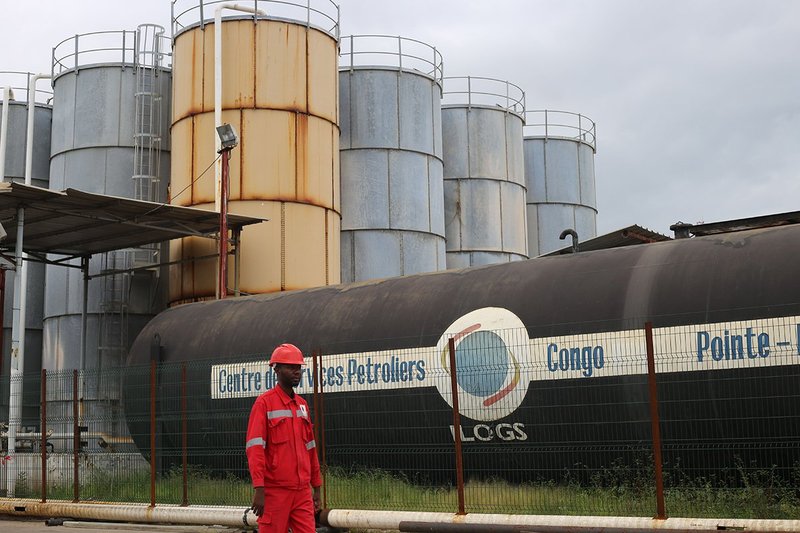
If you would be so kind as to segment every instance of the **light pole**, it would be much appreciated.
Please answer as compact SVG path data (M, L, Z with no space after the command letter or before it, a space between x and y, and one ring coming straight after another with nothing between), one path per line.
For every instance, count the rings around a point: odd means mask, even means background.
M230 151L238 145L238 137L233 127L226 123L216 128L220 143L219 155L221 155L222 173L220 184L220 204L219 259L217 299L224 299L227 295L227 272L228 238L227 213L228 203L229 167Z

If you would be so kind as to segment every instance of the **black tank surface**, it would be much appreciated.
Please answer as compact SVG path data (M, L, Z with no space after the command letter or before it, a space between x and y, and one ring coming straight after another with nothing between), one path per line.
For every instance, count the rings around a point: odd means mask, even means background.
M418 450L452 445L454 432L450 408L448 366L442 359L442 347L453 334L458 339L457 358L467 469L479 470L489 451L517 447L516 465L500 476L524 479L527 467L558 469L576 462L575 452L557 452L561 445L608 450L607 454L582 453L580 463L601 465L650 439L642 327L648 319L662 333L685 327L685 360L660 366L660 392L672 398L696 398L696 387L709 388L721 401L664 404L665 436L678 438L688 431L700 442L739 432L743 407L753 418L778 407L779 398L746 406L732 401L753 376L793 391L789 372L782 383L775 345L784 325L769 321L800 316L800 226L784 226L376 281L183 305L162 312L145 327L130 349L124 405L132 435L143 452L149 448L148 402L139 369L150 361L155 338L160 363L188 362L191 408L206 413L207 430L190 433L190 448L231 449L244 442L246 412L256 395L271 386L271 375L263 362L276 345L290 341L306 353L321 352L325 390L325 424L330 461L399 470L411 469L414 459L410 454L356 453L357 448ZM176 373L159 376L159 397L165 406L175 401ZM162 421L165 444L179 446L180 422L174 418ZM786 356L799 353L795 329L784 340ZM633 372L630 354L618 351L625 345L642 347ZM785 433L797 431L794 406ZM441 469L448 471L451 452L441 455ZM196 460L212 466L219 461L210 455ZM310 374L301 394L311 392ZM772 440L784 437L764 428ZM736 350L743 360L754 364L737 364ZM715 423L688 423L705 419Z

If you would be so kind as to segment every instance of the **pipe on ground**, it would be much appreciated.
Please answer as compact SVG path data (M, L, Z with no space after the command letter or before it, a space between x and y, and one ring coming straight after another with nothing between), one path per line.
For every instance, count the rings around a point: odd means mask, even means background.
M413 532L432 531L470 531L476 533L495 532L499 533L526 532L534 533L567 532L589 533L593 532L614 533L631 533L657 531L693 531L697 532L726 530L768 533L800 531L800 520L735 519L671 518L660 520L644 517L582 516L482 514L457 515L448 513L364 510L325 510L319 520L324 525L336 528L394 530Z
M130 522L157 524L215 525L234 527L257 527L257 518L249 508L235 507L216 507L164 505L150 507L146 504L75 503L62 501L49 501L45 503L35 500L6 499L0 501L0 514L48 518L49 517L66 517L78 519Z
M670 518L663 520L641 517L476 514L457 515L448 513L363 510L324 510L320 517L321 524L328 527L348 529L375 529L409 531L458 531L510 533L525 532L536 533L565 532L588 533L596 532L611 533L631 533L655 531L693 531L698 532L727 530L763 533L794 532L800 531L800 520L732 519ZM160 505L153 507L141 504L76 503L51 501L44 503L34 500L0 500L0 514L42 517L69 517L75 519L106 520L128 522L227 526L232 527L257 526L257 518L249 508Z

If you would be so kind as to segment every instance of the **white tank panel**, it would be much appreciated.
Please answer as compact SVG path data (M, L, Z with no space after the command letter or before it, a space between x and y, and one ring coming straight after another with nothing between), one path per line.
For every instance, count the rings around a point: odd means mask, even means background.
M508 181L525 187L524 155L523 140L523 123L515 114L506 114L505 120L506 126L506 167L507 165L506 176Z
M505 179L509 178L508 168L506 135L499 133L507 131L506 120L506 113L478 108L468 109L468 145L465 147L469 155L469 177L474 178L489 177Z
M443 108L442 113L442 136L448 141L443 143L443 160L444 176L446 180L452 178L461 178L471 176L469 163L470 157L468 150L469 144L468 123L467 116L468 108Z
M502 241L502 213L500 199L500 183L495 180L470 179L461 181L460 193L458 199L460 210L458 218L462 249L472 251L476 250L485 251L489 250L501 251Z
M545 201L547 198L546 180L542 177L546 176L545 169L545 160L544 153L545 143L537 139L525 139L523 144L524 162L527 179L526 178L527 192L527 203L530 204L536 201ZM538 179L532 178L541 176L542 179ZM529 226L532 222L529 219Z
M431 225L429 203L429 182L427 156L419 153L393 150L389 152L389 195L390 229L396 229L422 231L431 231Z
M9 114L7 127L8 137L6 143L5 176L1 179L24 183L27 135L27 123L28 109L27 102L11 101L9 107ZM34 135L32 157L32 185L47 188L49 179L49 167L52 114L52 107L37 104L34 110ZM0 106L0 118L4 114Z
M401 244L403 268L402 272L395 275L407 275L404 273L433 272L445 269L445 263L444 258L439 252L441 248L442 239L428 233L404 231L400 233L402 241Z
M518 251L527 250L528 245L527 238L526 212L524 208L518 208L525 205L526 191L515 184L504 182L500 182L501 222L502 226L503 248L508 251Z
M574 206L575 230L578 234L579 242L585 239L588 239L597 234L596 221L596 211L580 206Z
M437 158L428 156L427 160L428 168L428 187L430 232L443 237L445 233L444 200L444 192L443 165L441 160ZM442 239L438 241L442 250L445 250L445 241ZM442 265L441 269L446 268Z
M389 171L389 158L386 150L340 150L341 177L341 203L343 231L355 229L389 228L389 182L387 178Z
M397 79L399 89L398 94L399 113L401 118L413 116L413 120L400 120L399 126L400 144L400 149L428 153L435 153L434 140L434 130L433 115L440 111L440 99L433 99L433 94L430 83L421 83L419 76L401 75Z
M399 235L393 232L369 230L353 232L353 248L355 256L354 269L355 278L359 280L376 279L400 275L402 263L401 250L399 243ZM382 250L383 254L370 254L370 260L360 260L365 250Z
M397 148L399 144L399 119L397 111L398 90L396 73L378 70L359 70L357 76L352 76L350 82L350 147L355 148ZM348 73L342 72L340 77Z
M597 203L596 198L596 188L594 158L594 151L590 146L583 144L579 144L580 184L580 192L581 204L589 207L594 208L596 214Z
M350 98L346 96L350 94L351 80L351 76L347 75L343 75L340 73L338 78L339 104L340 147L343 155L345 149L352 148L352 137L351 133L352 129L350 118L351 114Z
M546 160L545 185L547 193L546 201L551 202L574 203L580 203L580 190L578 158L578 143L551 139L546 141Z

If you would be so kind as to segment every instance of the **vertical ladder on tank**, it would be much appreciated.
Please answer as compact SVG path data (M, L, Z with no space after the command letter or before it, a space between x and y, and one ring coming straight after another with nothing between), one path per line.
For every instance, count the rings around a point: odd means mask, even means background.
M162 118L161 114L162 100L161 81L163 77L157 67L161 64L163 56L164 30L159 25L143 24L137 28L134 54L135 60L135 88L134 159L132 176L134 199L160 202L159 190ZM102 259L103 287L99 328L100 332L99 347L102 364L113 367L122 365L127 348L128 316L131 288L134 282L132 268L144 266L154 266L158 261L158 248L155 244L130 250L122 250L106 253ZM151 277L151 286L158 282L158 269L154 268L137 275Z
M100 337L99 341L100 363L101 367L108 365L112 367L118 366L122 363L127 345L128 313L132 259L133 254L132 250L118 250L103 254L101 270L103 283L103 290L100 313Z
M151 24L144 24L137 27L136 64L135 121L134 144L134 165L133 174L135 199L156 202L164 200L160 197L160 168L163 95L162 84L164 77L160 70L164 55L163 47L165 42L164 29L159 26ZM135 267L148 266L158 262L158 245L147 245L138 249L135 258Z

